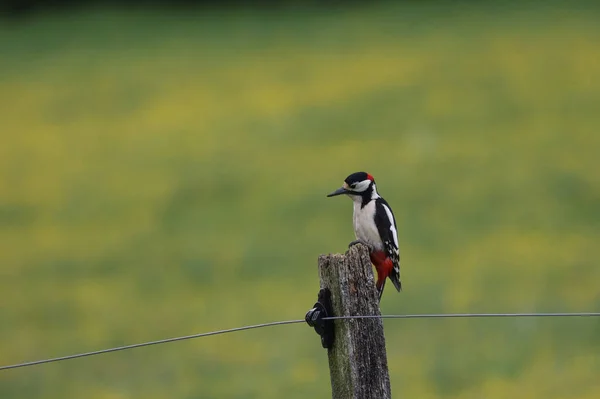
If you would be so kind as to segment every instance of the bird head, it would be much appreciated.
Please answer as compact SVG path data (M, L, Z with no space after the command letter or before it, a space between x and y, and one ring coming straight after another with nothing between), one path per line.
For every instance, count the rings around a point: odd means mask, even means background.
M357 172L348 176L344 181L343 186L326 196L331 197L343 194L347 195L354 199L361 198L366 195L370 195L375 189L375 182L373 176L365 172Z

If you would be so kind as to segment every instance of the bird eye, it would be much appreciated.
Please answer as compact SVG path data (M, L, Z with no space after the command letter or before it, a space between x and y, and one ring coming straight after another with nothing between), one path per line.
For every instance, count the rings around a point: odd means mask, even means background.
M350 188L355 188L356 187L356 183L354 183L350 185Z

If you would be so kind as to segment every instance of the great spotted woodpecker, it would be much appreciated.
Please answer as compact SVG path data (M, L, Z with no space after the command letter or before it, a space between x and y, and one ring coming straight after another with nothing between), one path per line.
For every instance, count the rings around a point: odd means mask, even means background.
M329 194L328 197L344 194L349 196L354 202L353 222L356 240L350 243L350 246L361 243L369 247L371 261L375 267L378 275L376 286L380 301L385 286L386 278L390 279L397 290L401 292L400 271L399 263L400 259L396 223L391 209L388 203L378 194L373 176L365 172L356 172L346 178L342 187Z

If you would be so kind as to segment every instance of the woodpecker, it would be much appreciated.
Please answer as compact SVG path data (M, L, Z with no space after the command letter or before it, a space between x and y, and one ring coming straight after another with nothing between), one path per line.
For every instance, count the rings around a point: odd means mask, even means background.
M371 261L375 267L378 275L376 286L380 301L385 287L386 278L390 279L399 293L401 291L400 272L399 262L400 258L396 222L391 208L385 199L378 194L373 176L365 172L356 172L346 178L342 187L326 196L331 197L345 194L353 200L354 209L353 214L353 224L356 240L351 242L349 246L361 243L369 248Z

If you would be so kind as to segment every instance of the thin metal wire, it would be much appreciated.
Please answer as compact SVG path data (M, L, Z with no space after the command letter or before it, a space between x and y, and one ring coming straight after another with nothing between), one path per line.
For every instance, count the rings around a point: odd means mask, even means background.
M27 362L4 366L0 366L0 371L5 370L31 366L47 363L55 362L125 350L141 347L185 340L222 334L266 327L291 324L304 323L306 320L292 320L272 322L234 328L190 335L153 341L100 350L48 359ZM383 315L377 316L373 315L345 316L329 317L323 319L325 320L364 319L382 318L380 319L405 319L428 318L467 318L520 317L589 317L600 316L600 312L580 312L576 313L473 313L451 314L417 314L395 315Z
M0 367L0 371L5 370L42 364L90 356L107 353L160 344L185 340L209 336L241 331L265 327L290 324L302 323L306 320L289 320L287 321L280 321L240 327L190 335L153 341L100 350L72 355L34 361L27 362Z
M342 316L322 318L325 320L353 319L371 319L375 318L390 319L405 319L428 318L488 318L511 317L589 317L600 316L600 312L580 312L578 313L471 313L449 314L417 314L395 315L384 315L378 316L374 315L358 316Z

